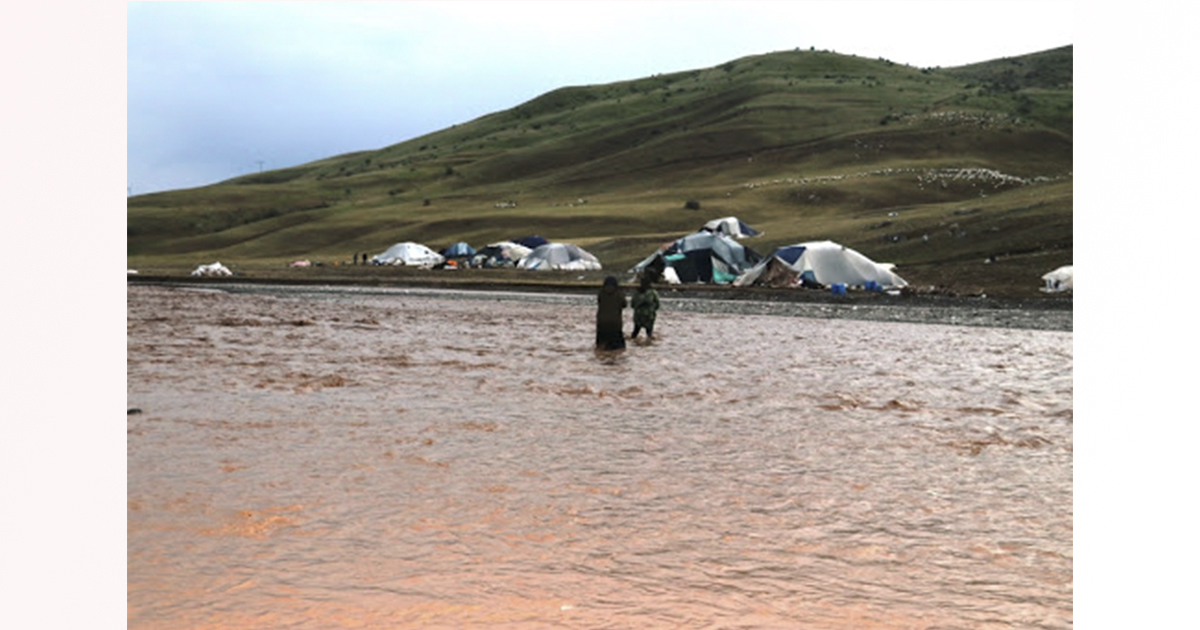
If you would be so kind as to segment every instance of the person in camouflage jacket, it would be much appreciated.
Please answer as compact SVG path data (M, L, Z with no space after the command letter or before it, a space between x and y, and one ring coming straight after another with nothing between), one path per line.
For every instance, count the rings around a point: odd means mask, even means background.
M636 339L643 328L646 332L647 338L652 340L657 311L660 305L659 296L653 287L650 276L643 276L638 288L631 298L631 305L633 309L633 330L631 338Z

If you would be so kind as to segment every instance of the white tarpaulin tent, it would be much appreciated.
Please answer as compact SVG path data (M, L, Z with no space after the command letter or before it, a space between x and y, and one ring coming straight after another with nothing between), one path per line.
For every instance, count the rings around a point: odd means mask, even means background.
M573 244L565 243L547 243L537 247L519 261L518 268L530 270L598 270L602 268L601 264L595 256Z
M1042 276L1045 285L1042 289L1043 292L1060 292L1069 290L1073 290L1073 265L1068 265L1056 269Z
M219 262L215 262L208 265L200 265L190 274L193 276L233 276L232 272L226 267Z
M386 251L373 257L371 263L377 265L401 265L432 266L444 262L444 257L422 244L411 242L402 242L389 247Z
M702 230L707 232L723 234L733 238L741 238L761 235L761 232L751 227L736 217L731 216L710 221L703 226Z
M905 287L907 282L894 273L890 264L877 263L856 251L831 241L813 241L781 247L738 278L734 283L735 286L748 286L754 284L764 277L769 268L791 270L791 284L819 284L827 287L838 283L849 287L865 287L872 283L882 289Z

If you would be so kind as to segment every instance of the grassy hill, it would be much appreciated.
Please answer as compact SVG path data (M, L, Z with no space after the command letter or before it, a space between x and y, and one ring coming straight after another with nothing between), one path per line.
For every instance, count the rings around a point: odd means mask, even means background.
M808 49L751 56L709 68L601 85L564 87L512 108L395 145L233 179L210 186L129 197L127 233L128 263L142 272L185 275L198 264L219 260L245 275L274 274L297 258L344 264L357 252L378 253L398 241L418 241L437 250L461 239L478 246L532 234L580 245L598 256L608 271L624 272L664 242L694 231L710 219L734 214L765 234L746 243L764 255L778 245L832 238L877 260L896 263L898 272L915 286L933 286L949 292L1037 294L1040 274L1072 261L1072 47L1058 49L955 68L917 68L889 61ZM493 270L472 270L482 280Z

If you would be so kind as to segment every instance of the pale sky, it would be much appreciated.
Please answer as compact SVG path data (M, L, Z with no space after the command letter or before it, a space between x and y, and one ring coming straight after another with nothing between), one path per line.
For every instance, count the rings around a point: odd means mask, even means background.
M1074 44L1072 2L1055 1L686 1L404 1L390 2L128 2L127 7L127 188L133 194L204 185L264 169L282 168L353 151L377 149L506 109L558 88L636 79L655 74L706 68L749 55L811 47L922 67L963 65Z

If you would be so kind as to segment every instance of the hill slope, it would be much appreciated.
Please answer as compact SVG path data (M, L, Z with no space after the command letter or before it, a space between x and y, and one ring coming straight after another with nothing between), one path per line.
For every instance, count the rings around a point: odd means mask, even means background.
M531 234L581 245L596 254L609 270L624 271L660 245L720 216L736 215L766 234L747 244L763 254L780 245L829 237L879 260L893 262L908 281L966 292L1026 284L1035 295L1041 273L1072 261L1072 48L1066 48L950 69L916 68L887 61L819 51L789 51L741 58L716 67L602 85L560 88L513 108L382 149L349 154L197 188L131 197L128 201L128 264L178 272L215 259L248 269L277 267L296 258L346 262L356 252L378 253L394 242L412 240L440 248L462 239L476 246Z

